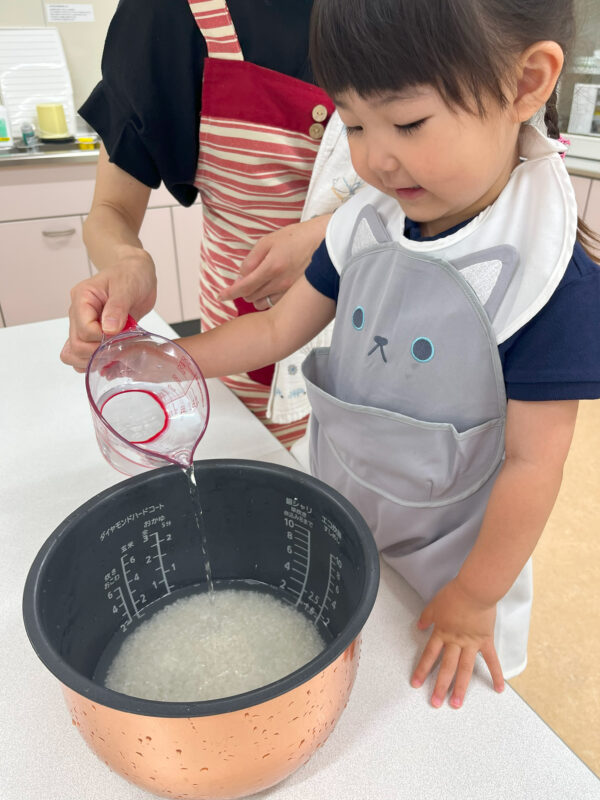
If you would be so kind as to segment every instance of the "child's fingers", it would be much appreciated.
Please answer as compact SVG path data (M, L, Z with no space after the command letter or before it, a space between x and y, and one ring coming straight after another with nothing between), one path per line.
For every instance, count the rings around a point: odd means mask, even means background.
M477 652L469 649L463 649L459 661L454 688L450 701L451 706L458 709L462 706L467 689L469 683L473 672Z
M443 641L438 636L432 635L429 640L423 652L411 679L411 685L415 688L420 687L431 670L441 651L443 646Z
M435 686L431 699L431 704L437 708L441 706L445 698L456 672L458 666L461 653L461 649L459 645L446 643L443 656Z
M495 691L500 692L504 691L504 680L501 665L494 646L493 643L491 643L481 648L481 652L489 670Z

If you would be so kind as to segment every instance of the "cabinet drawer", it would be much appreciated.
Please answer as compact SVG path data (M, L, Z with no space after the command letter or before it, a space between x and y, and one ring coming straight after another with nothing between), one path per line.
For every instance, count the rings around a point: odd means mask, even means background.
M0 224L0 304L6 326L67 316L70 303L70 290L72 286L90 275L89 263L82 239L82 221L80 216L73 216L4 223Z
M17 221L87 214L90 208L94 190L95 164L61 166L44 164L40 166L7 167L3 163L0 178L0 221Z

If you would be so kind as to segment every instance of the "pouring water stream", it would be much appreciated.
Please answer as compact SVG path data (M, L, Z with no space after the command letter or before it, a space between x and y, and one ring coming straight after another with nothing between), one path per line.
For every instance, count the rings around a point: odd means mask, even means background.
M207 387L199 367L186 351L170 339L148 332L129 316L122 332L110 338L104 338L90 360L86 374L86 386L99 447L107 461L118 470L130 475L167 464L177 464L186 476L195 522L200 536L204 571L209 595L214 594L203 511L193 468L193 454L206 429L209 413L209 400Z
M201 504L200 493L198 489L194 469L193 462L187 467L181 466L187 478L189 484L190 496L193 506L196 525L200 536L201 544L202 556L204 560L204 569L208 592L214 602L214 590L210 560L207 543L205 520Z

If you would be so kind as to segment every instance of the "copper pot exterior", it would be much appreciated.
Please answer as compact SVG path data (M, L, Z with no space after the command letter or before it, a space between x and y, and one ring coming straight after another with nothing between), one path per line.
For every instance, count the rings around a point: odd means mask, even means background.
M93 702L63 685L63 690L74 724L94 752L111 768L133 783L159 796L183 800L223 800L243 797L265 789L281 781L306 762L327 739L346 705L357 671L360 647L360 634L340 656L320 673L292 690L260 704L224 714L186 718L151 717L124 712Z

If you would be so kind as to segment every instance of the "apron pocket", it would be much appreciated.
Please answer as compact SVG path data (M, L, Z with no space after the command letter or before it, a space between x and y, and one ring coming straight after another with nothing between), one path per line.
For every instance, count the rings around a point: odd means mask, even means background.
M504 455L504 418L493 419L460 433L451 423L432 423L387 410L344 402L326 391L326 381L320 379L326 372L328 349L313 350L302 365L312 408L317 426L318 449L328 448L335 459L329 458L327 472L332 471L334 462L360 484L395 502L410 506L433 506L454 503L472 495L491 477ZM335 483L335 475L319 475L324 480Z

